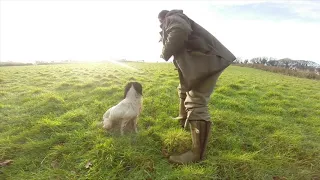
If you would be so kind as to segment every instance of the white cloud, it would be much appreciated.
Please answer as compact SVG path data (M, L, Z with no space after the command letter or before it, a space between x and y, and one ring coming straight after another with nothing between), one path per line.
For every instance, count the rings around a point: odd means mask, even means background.
M305 18L305 17L310 18L316 19L320 20L320 4L319 2L311 1L294 1L290 3L291 9L292 7L293 12L297 13L299 16Z
M169 2L165 1L150 2L142 1L129 2L122 1L6 1L1 1L0 60L7 60L31 61L38 60L62 60L66 59L83 60L98 60L114 58L143 59L150 61L164 61L159 58L162 46L158 41L160 28L157 18L158 12L163 9L183 9L186 14L211 32L237 56L246 57L262 56L287 57L298 59L320 60L316 47L319 47L320 40L318 34L320 32L318 24L312 24L289 22L280 24L266 21L251 21L247 20L241 21L227 19L210 9L207 2L202 1L195 3L191 1L184 2L178 1ZM213 1L216 3L229 4L224 1L219 2ZM250 1L242 1L242 3L250 3Z
M270 2L271 1L263 0L244 0L246 1L242 0L219 0L215 1L208 1L211 5L226 6L235 6L240 5L257 4L266 2Z
M291 23L284 23L266 22L252 21L242 22L237 23L237 22L230 23L237 27L234 33L225 34L221 37L226 39L236 56L251 58L255 56L271 56L277 58L283 58L288 57L294 59L298 59L311 60L318 61L317 47L319 46L320 38L319 36L315 36L317 33L320 27L319 25L312 25L312 24L301 26L301 24Z

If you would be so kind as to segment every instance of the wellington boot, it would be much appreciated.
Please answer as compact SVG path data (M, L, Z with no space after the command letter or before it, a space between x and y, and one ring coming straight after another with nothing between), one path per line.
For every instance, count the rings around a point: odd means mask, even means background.
M209 122L201 120L202 121L189 121L190 125L192 140L192 149L180 155L174 156L170 156L169 158L169 162L179 164L186 164L198 162L202 160L203 160L205 153L206 147L208 142L211 125L211 122Z
M203 133L200 133L201 137L200 136L201 142L201 151L202 149L200 156L200 160L204 160L205 158L207 147L207 143L208 145L209 138L211 135L211 124L213 124L209 121L203 121L205 122L201 123L201 128L199 129L201 129Z

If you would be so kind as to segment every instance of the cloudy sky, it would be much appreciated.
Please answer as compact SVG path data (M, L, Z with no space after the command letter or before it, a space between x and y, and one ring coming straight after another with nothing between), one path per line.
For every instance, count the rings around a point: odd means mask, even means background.
M227 0L223 1L167 1L128 1L120 0L116 1L106 0L87 1L83 0L37 0L33 1L25 0L0 0L0 61L11 61L30 62L38 60L83 60L88 61L124 58L129 59L151 61L164 61L159 58L162 46L158 43L160 30L157 15L161 9L183 9L187 15L207 29L238 57L243 59L261 56L310 60L320 63L320 55L319 51L320 43L320 1L284 1L260 1L256 0L238 1Z

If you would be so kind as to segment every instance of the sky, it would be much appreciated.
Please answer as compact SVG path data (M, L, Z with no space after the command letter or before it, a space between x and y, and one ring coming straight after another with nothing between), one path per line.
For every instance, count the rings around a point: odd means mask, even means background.
M159 57L162 49L162 44L158 42L160 29L157 15L162 10L182 9L186 15L208 30L237 57L243 59L264 56L276 58L289 58L297 60L310 60L320 64L320 55L319 50L320 44L320 1L287 1L283 0L273 1L254 0L240 1L227 0L223 1L183 1L179 0L171 1L167 0L157 1L93 0L89 1L83 0L19 0L0 0L0 61L14 61L23 62L46 61L74 60L85 61L96 61L112 59L120 59L154 61L165 61Z

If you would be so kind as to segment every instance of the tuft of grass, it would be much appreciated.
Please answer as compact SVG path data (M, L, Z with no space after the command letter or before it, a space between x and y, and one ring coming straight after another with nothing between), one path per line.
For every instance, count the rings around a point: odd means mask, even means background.
M167 157L171 154L178 154L183 153L189 150L192 144L191 138L189 133L186 132L181 129L170 129L162 135L163 149L162 147L163 154Z
M0 179L260 179L319 179L320 169L320 124L319 120L320 112L320 84L315 80L298 78L245 67L231 66L223 72L209 101L209 110L212 120L212 130L207 149L206 159L200 163L178 166L168 163L168 156L185 152L191 148L191 133L181 129L178 122L171 118L178 116L179 100L177 90L179 76L171 63L138 63L128 62L124 64L137 70L110 63L65 64L55 65L21 66L1 67L0 114L0 160L13 159L13 164L1 168ZM122 136L104 131L101 127L102 116L107 109L122 100L124 84L132 80L140 81L144 87L143 110L138 122L138 134L132 133ZM85 167L88 162L92 164L89 168Z
M241 88L242 87L238 84L231 84L228 86L232 89L236 90L240 90Z
M67 122L73 123L74 122L82 122L82 124L85 120L86 116L86 112L82 109L74 109L76 110L71 110L67 112L61 116L59 117L62 119Z
M270 100L271 99L283 99L282 96L282 94L278 92L272 91L267 92L263 97L263 98Z
M64 82L63 83L62 82L60 86L59 84L59 87L56 89L61 90L68 89L73 87L74 85L75 84Z

